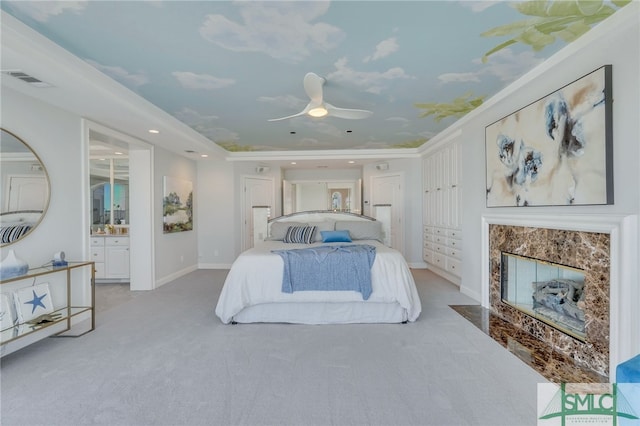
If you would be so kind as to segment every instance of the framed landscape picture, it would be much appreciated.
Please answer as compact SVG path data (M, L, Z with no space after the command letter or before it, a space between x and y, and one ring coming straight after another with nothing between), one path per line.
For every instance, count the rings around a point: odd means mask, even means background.
M612 65L606 65L486 127L485 135L487 207L583 205L613 204L612 75Z
M188 231L193 230L193 185L191 181L165 176L164 181L163 212L163 229L164 233L170 233Z

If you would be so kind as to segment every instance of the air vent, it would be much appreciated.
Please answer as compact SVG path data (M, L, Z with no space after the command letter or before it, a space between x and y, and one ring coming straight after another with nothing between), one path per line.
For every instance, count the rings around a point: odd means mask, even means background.
M52 87L52 85L36 78L32 76L21 71L15 70L10 71L4 71L4 73L10 76L14 77L23 81L33 86L41 88Z

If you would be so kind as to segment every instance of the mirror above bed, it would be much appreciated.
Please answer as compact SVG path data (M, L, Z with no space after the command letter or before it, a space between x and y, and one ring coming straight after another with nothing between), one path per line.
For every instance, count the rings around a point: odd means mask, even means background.
M5 246L20 240L30 234L42 220L49 204L50 184L47 172L41 160L28 144L15 134L5 129L0 129L0 169L1 179L0 202L0 246Z
M304 211L327 210L338 212L345 212L358 214L362 214L362 182L360 178L353 180L335 180L315 181L297 180L293 181L287 180L283 180L283 215Z

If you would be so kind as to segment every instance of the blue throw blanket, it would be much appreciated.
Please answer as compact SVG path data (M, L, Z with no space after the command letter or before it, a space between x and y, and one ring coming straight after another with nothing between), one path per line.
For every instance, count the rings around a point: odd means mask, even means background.
M284 262L284 270L282 288L283 292L322 290L329 291L356 291L361 293L364 300L368 299L372 292L371 281L371 268L375 260L376 250L374 246L368 245L334 245L301 249L281 250L272 251L281 256Z

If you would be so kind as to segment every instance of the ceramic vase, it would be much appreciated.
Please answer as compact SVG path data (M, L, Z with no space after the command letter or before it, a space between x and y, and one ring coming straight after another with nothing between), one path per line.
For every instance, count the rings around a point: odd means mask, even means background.
M27 273L29 269L28 263L21 259L16 256L14 250L9 250L7 257L0 263L0 279L6 279L22 275Z

